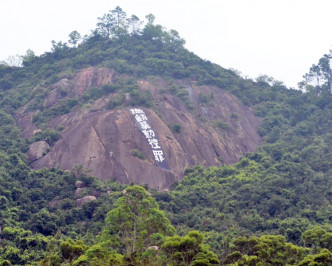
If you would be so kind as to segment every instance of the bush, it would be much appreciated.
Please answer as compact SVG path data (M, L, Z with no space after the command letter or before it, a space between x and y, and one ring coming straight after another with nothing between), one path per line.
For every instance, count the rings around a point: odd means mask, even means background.
M122 105L124 101L124 99L123 95L116 95L116 96L110 99L107 106L110 110Z
M61 138L61 134L57 131L49 129L45 129L47 130L43 133L45 141L51 146L57 141Z
M153 99L152 95L150 91L144 91L144 92L137 90L139 89L134 89L134 90L130 92L130 105L133 106L144 106L149 108L153 106Z
M230 117L232 119L237 120L239 118L239 114L235 113L232 113Z
M212 122L212 126L216 128L218 128L224 130L228 130L230 127L228 123L226 122L224 122L220 120L216 120Z
M178 135L181 131L181 125L177 124L172 124L170 125L169 126L170 130L174 133L178 133Z
M199 95L199 99L200 103L206 104L210 102L213 98L214 100L214 93L212 91L209 93L204 93L200 92Z
M102 88L105 94L113 93L117 91L119 89L118 86L111 84L105 84Z
M145 158L144 154L140 151L137 149L133 149L131 153L132 155L142 160L146 159Z

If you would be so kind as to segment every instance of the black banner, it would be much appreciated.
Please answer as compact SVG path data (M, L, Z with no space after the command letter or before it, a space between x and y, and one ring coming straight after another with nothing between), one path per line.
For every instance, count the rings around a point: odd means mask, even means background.
M157 137L151 126L145 113L142 109L138 108L133 108L129 110L134 117L137 126L141 132L145 137L151 147L154 158L157 166L166 170L169 170L169 167L165 157L164 153Z

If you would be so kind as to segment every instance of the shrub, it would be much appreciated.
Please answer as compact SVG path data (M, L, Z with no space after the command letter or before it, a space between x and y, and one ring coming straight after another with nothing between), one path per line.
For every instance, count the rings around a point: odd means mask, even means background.
M231 119L237 120L239 118L239 114L235 113L232 113L230 116Z
M214 93L212 91L209 93L204 93L200 92L198 96L199 96L199 99L200 103L206 104L210 102L214 97Z
M133 149L131 153L132 155L142 160L146 159L145 158L144 154L140 151L137 149Z
M102 88L104 93L107 94L116 92L119 88L119 87L113 84L105 84Z
M181 131L181 125L177 124L173 124L169 125L170 130L174 133L180 133Z
M108 106L107 106L110 110L115 108L123 104L124 100L124 96L122 95L116 95L116 96L110 99L108 103Z
M224 122L220 120L216 120L212 122L212 126L216 128L218 128L224 130L228 130L230 127L228 123L226 122Z

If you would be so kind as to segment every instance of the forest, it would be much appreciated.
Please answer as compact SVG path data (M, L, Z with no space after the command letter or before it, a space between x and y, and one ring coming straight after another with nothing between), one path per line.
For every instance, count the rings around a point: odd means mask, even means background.
M118 6L99 18L96 27L89 36L82 37L76 30L70 33L68 43L52 41L52 50L37 57L31 49L21 57L22 62L14 66L4 62L0 63L0 265L309 265L332 265L332 71L331 67L332 51L323 55L317 64L313 64L300 83L301 90L287 88L283 83L267 76L261 76L254 80L241 77L236 71L223 68L199 57L185 48L185 42L175 30L166 30L160 25L155 24L153 15L147 15L145 24L134 15L130 17ZM255 152L249 153L236 164L209 167L197 166L186 169L184 178L170 187L169 191L161 191L145 186L118 183L113 180L103 181L89 175L89 171L78 165L68 172L56 168L32 170L26 154L30 144L37 140L44 140L51 146L61 138L61 128L51 130L45 126L48 119L71 111L114 91L121 95L108 103L109 110L133 106L155 108L150 92L139 92L137 79L161 77L169 81L188 79L200 84L213 85L238 97L244 105L250 106L262 121L259 131L263 141ZM128 77L106 86L91 89L79 98L65 98L49 109L42 104L47 94L47 87L64 77L70 77L87 66L99 66L111 69ZM29 109L41 111L32 119L43 130L30 138L24 138L15 120L16 111L27 103ZM80 206L76 205L75 191L79 183L84 183L84 195L98 194L97 199ZM194 112L187 94L175 88L174 93ZM123 101L125 92L132 96L130 102Z

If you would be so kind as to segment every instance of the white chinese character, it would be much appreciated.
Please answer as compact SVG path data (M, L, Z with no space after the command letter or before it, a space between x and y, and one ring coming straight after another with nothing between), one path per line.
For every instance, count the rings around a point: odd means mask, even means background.
M142 109L132 108L134 109L130 109L130 111L133 115L138 114L144 114L144 111Z
M144 130L151 129L150 125L146 122L148 121L143 121L139 122L140 125L142 130Z
M147 118L145 114L136 114L135 117L136 121L139 122L143 121L147 121Z
M161 150L153 150L153 153L156 161L161 162L165 160L163 153L163 151Z
M148 140L149 139L155 137L155 132L152 130L142 130L142 132L145 136Z
M153 138L152 139L148 139L148 141L150 145L152 148L153 149L157 149L161 148L159 145L159 143L157 139Z

